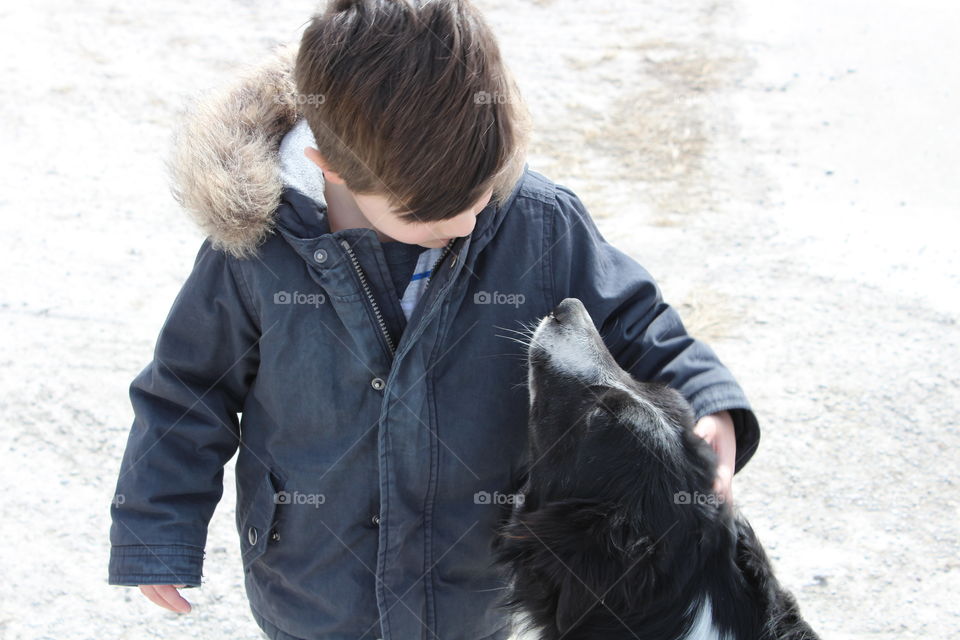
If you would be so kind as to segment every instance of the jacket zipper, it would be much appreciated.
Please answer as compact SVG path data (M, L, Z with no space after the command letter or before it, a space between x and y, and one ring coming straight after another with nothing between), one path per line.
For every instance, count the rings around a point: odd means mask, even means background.
M360 280L364 292L373 309L376 320L381 332L385 339L391 356L395 355L395 347L393 339L388 330L381 310L374 297L365 275L353 250L348 241L342 240L341 245L347 253L352 265ZM431 274L424 286L421 296L425 295L426 291L430 284L437 269L451 249L452 245L456 241L455 237L449 241L431 269Z

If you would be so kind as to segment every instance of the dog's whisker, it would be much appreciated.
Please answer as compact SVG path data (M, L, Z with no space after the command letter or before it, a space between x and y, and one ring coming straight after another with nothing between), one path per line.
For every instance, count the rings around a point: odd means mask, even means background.
M498 328L516 334L524 339L525 342L529 342L533 338L533 334L528 333L501 327ZM509 336L504 336L500 334L494 334L498 337L507 337ZM509 337L515 337L514 335Z
M533 345L543 348L543 345L536 341L531 338L528 342L511 336L506 336L498 334L495 334L496 337L499 337L504 339L513 341L525 347L528 352L531 345Z
M522 333L526 334L531 332L529 330L523 331L522 331L515 329L498 325L491 325L495 328L513 332Z
M495 337L500 337L505 339L516 343L521 345L525 347L528 347L528 343L519 339L515 338L511 336L506 336L498 335Z
M513 358L521 362L527 362L527 356L523 354L513 353L499 353L497 354L487 354L479 356L476 356L476 359L499 358Z

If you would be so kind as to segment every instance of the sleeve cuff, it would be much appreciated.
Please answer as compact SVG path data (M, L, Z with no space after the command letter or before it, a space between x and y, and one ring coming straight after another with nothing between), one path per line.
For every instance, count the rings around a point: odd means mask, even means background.
M734 474L738 472L752 457L756 451L760 437L759 425L756 417L752 410L743 408L727 409L732 417L735 430L737 447Z
M698 422L702 417L725 410L729 412L733 421L737 446L734 474L738 473L754 455L758 446L760 438L760 432L758 420L738 387L725 386L719 389L711 387L690 401L695 411L695 418Z
M135 586L146 584L181 584L192 587L200 587L204 552L202 548L186 545L172 544L174 545L115 545L111 547L108 576L108 585Z

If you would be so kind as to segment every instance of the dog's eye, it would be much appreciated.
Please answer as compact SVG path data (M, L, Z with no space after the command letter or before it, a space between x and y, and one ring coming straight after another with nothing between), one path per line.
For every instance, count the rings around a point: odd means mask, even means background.
M604 416L616 419L617 415L613 408L601 401L596 404L592 413L597 416Z
M614 417L611 412L601 405L597 405L587 414L586 419L587 431L596 431L605 427L608 421L608 419Z

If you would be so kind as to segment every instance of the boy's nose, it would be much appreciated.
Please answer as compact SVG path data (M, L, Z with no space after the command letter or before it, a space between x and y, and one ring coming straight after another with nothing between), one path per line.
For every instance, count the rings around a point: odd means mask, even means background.
M472 232L476 224L476 215L469 215L467 216L462 216L463 220L456 220L457 224L451 230L450 237L460 237L468 235Z

